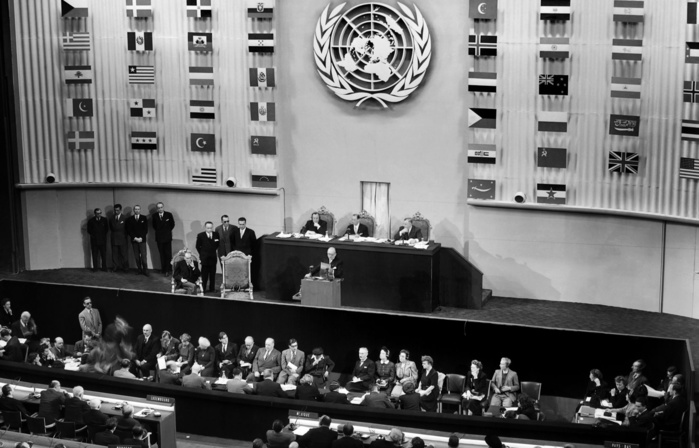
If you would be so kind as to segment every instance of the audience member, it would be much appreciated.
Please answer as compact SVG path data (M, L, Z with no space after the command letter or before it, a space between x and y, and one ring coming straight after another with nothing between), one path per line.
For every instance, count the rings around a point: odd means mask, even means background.
M254 384L254 393L258 395L265 396L277 397L282 398L288 398L288 396L283 390L280 385L274 381L274 372L270 369L265 369L262 374L263 380Z
M448 448L456 448L459 446L460 442L459 436L455 434L451 434L448 440Z
M11 299L7 298L3 298L1 302L2 307L0 310L0 327L5 327L10 328L15 321L15 316L14 318L13 312L11 308Z
M131 372L131 361L128 359L122 359L120 363L121 368L115 371L114 372L113 376L119 378L134 379L138 378Z
M380 437L373 441L370 445L370 447L375 448L396 448L401 446L404 440L404 436L401 430L397 428L392 428L389 433L386 437Z
M666 376L660 381L658 390L662 391L667 393L673 378L677 372L677 368L673 365L674 366L669 366L666 370Z
M40 402L38 416L44 418L47 427L53 427L57 419L61 418L61 407L65 402L68 394L62 389L59 381L53 380L46 390L41 391L40 398Z
M56 337L54 341L53 347L51 347L51 351L56 359L64 359L69 356L64 344L64 340L60 337Z
M111 417L107 419L105 424L106 428L103 432L99 432L95 435L93 440L94 444L106 446L113 445L117 445L121 443L120 438L116 435L114 433L117 427L117 417Z
M176 338L172 337L171 333L165 329L161 334L160 346L160 350L157 355L157 359L163 357L165 362L170 361L174 361L178 359L179 355L179 349L180 341Z
M525 417L530 420L536 421L538 418L538 413L536 409L533 401L528 395L524 394L520 394L518 401L518 406L516 411L515 411L519 418Z
M91 298L88 296L83 299L83 303L84 309L79 314L79 323L84 336L89 331L95 338L99 339L102 333L102 323L99 310L93 307Z
M339 392L340 384L336 381L332 381L329 385L329 392L323 396L323 401L327 403L346 404L350 404L346 394Z
M100 399L94 398L89 401L89 410L83 416L83 421L86 425L94 427L101 426L105 425L108 419L108 416L100 411L101 404Z
M246 380L251 381L253 378L258 381L261 379L261 373L267 369L271 370L273 377L277 376L281 370L281 353L274 348L274 339L268 337L265 341L265 347L258 350L254 358L252 365L252 372Z
M134 349L135 358L132 367L132 372L138 377L151 377L150 371L156 369L156 357L160 350L160 340L152 335L152 326L145 323L142 334L138 336Z
M253 440L252 444L252 448L267 448L267 447L263 440L258 438L257 438Z
M304 368L305 354L304 352L298 349L298 341L293 338L289 340L288 349L283 350L281 353L281 370L277 379L280 384L295 384L302 373Z
M238 348L237 344L230 342L226 332L219 332L219 343L215 348L216 365L218 366L219 372L219 377L224 375L228 378L232 378L232 371L236 366L237 362Z
M5 411L20 412L23 418L27 416L28 414L24 405L21 401L13 397L13 392L12 388L8 383L2 387L2 395L0 398L0 411Z
M491 386L493 390L494 394L491 401L491 406L497 406L512 407L516 399L515 393L519 391L520 387L517 373L509 368L511 361L509 358L503 357L500 362L500 369L496 370L491 381Z
M627 387L627 378L619 375L615 377L615 388L611 388L609 400L612 408L620 408L625 407L628 403L628 399L629 390Z
M93 334L89 331L83 332L83 339L82 339L74 344L74 355L76 358L80 358L84 355L87 355L94 347L96 343L93 340Z
M18 337L14 336L13 335L11 330L5 328L0 331L0 338L5 341L5 345L1 351L3 360L15 362L24 362L27 346L20 343Z
M316 401L322 397L318 388L313 382L313 378L310 374L306 374L301 378L300 383L296 388L295 397L296 399L310 401Z
M26 343L31 351L36 350L39 344L38 330L34 320L28 310L21 313L20 320L14 322L10 328L12 331L13 336L20 338L27 339Z
M421 411L420 404L420 395L416 391L415 383L410 381L403 383L402 388L403 394L398 397L400 403L401 409L406 410Z
M411 440L410 444L411 448L424 448L426 447L425 443L423 439L419 437L415 437Z
M125 403L122 408L122 416L118 417L117 422L117 432L121 434L130 433L135 426L139 425L139 422L133 418L134 408L131 404Z
M653 409L652 411L656 425L656 430L679 431L683 413L687 410L688 405L685 392L684 387L678 384L673 384L669 389L668 393L671 399L666 403Z
M199 375L205 369L199 364L195 363L192 368L190 373L182 378L182 385L185 387L192 388L211 389L211 384Z
M215 352L208 339L204 337L200 337L198 340L198 346L194 352L194 362L202 366L201 375L205 377L211 377L215 376Z
M243 375L241 369L236 367L232 369L231 378L227 381L226 386L228 392L238 394L251 393L252 389L249 383L242 379Z
M175 264L173 278L176 283L176 289L184 289L186 294L190 295L194 295L198 293L198 287L197 282L200 278L201 274L197 260L195 260L190 252L186 251L182 260L180 260Z
M64 405L64 420L70 422L74 422L78 429L85 425L83 418L83 415L90 410L90 407L83 397L84 393L84 388L80 386L73 387L73 396L66 399Z
M363 392L368 390L374 381L376 370L375 363L370 359L368 359L368 349L362 346L359 350L359 358L355 365L352 374L352 378L345 386L348 391L353 392Z
M348 422L342 426L342 436L338 439L333 441L331 445L332 448L363 448L363 444L361 440L354 436L354 428L352 424Z
M335 364L329 356L325 355L322 347L317 347L312 350L312 354L308 356L305 363L304 370L313 377L314 384L319 388L324 388L330 373L334 370Z
M380 386L375 383L370 386L370 392L365 395L360 405L375 408L394 409L395 407L388 397L385 393L380 391Z
M254 339L250 336L245 337L244 345L240 349L237 359L238 360L238 364L242 372L244 377L248 377L251 372L252 368L252 364L254 360L259 349L259 347L254 344Z
M319 420L319 427L310 429L310 430L300 437L297 440L301 448L331 448L333 441L337 440L338 433L330 428L332 421L330 417L326 415L322 415Z
M266 432L267 444L268 448L288 448L290 443L296 440L296 435L283 425L282 420L275 420L272 425L272 429Z
M182 381L179 374L175 372L177 368L177 363L171 360L166 362L166 369L162 370L158 372L158 382L162 384L181 385Z
M139 424L132 428L132 434L130 438L124 439L123 443L131 445L139 445L143 448L150 448L150 444L148 439L149 433L144 427Z
M379 386L380 390L386 390L388 394L392 392L395 381L395 364L389 360L390 352L387 347L383 346L380 350L379 356L380 360L376 364L376 382Z
M178 364L180 367L182 375L189 373L194 362L194 353L195 349L191 342L191 337L188 333L183 333L180 337L180 343L178 351L179 355L177 359Z
M422 362L423 371L418 388L420 399L420 404L421 408L428 412L436 412L437 408L437 399L439 395L438 375L437 371L433 369L433 359L429 356L422 356L421 360Z
M635 405L636 409L627 415L628 426L635 427L639 427L645 429L649 429L652 427L654 414L647 408L647 396L638 396L635 400Z
M462 405L463 413L467 415L471 415L482 416L483 410L484 401L487 396L488 390L488 383L486 374L482 369L482 363L477 360L472 360L470 366L470 370L467 375L465 386L466 391L462 395Z
M410 352L404 349L399 352L399 362L395 365L397 382L398 382L391 393L393 397L400 397L404 385L408 382L412 382L414 386L418 381L418 371L415 362L410 360Z
M602 372L598 369L592 369L589 373L589 380L586 389L584 398L581 403L595 408L601 407L601 401L607 399L609 396L609 390L606 383L603 379Z

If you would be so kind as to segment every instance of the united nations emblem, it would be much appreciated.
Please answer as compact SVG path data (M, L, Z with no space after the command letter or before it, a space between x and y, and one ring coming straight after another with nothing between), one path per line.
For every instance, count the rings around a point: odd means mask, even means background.
M263 83L265 83L267 79L266 72L263 70L262 70L258 72L258 82L262 84Z
M267 113L267 108L263 106L259 106L258 112L260 116L265 116Z
M431 39L427 25L417 6L413 10L398 2L401 11L382 3L366 3L358 5L341 14L346 3L342 3L329 12L330 5L326 6L318 21L314 38L314 51L317 68L322 79L337 96L348 101L357 101L356 107L369 99L374 99L384 107L388 107L387 102L396 103L404 100L421 84L431 59Z

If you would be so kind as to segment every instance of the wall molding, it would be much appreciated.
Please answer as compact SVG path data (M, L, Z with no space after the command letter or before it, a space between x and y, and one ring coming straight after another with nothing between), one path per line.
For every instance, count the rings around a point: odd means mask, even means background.
M210 192L236 194L244 194L274 196L280 196L280 189L242 188L237 187L233 188L218 186L201 186L187 185L165 184L121 183L69 183L35 184L19 183L14 186L19 190L36 190L100 188L105 189L153 189L176 190L182 190L198 192Z

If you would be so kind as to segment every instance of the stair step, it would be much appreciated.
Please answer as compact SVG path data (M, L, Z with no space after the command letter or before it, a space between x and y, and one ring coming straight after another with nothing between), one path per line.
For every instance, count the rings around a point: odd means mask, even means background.
M482 292L482 298L481 305L484 306L492 297L492 290L488 289L483 289Z

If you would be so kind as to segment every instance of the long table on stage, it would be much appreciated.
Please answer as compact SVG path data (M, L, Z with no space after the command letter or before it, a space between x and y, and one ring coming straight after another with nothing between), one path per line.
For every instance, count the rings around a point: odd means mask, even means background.
M337 257L344 262L344 280L342 284L342 305L349 306L420 312L430 312L439 305L439 252L442 244L431 242L427 249L418 249L408 246L397 246L389 244L333 240L326 242L301 238L278 238L276 233L264 238L262 242L263 260L263 272L267 297L280 300L289 300L299 291L301 280L308 271L310 265L316 266L322 261L327 259L326 252L328 247L336 247Z

